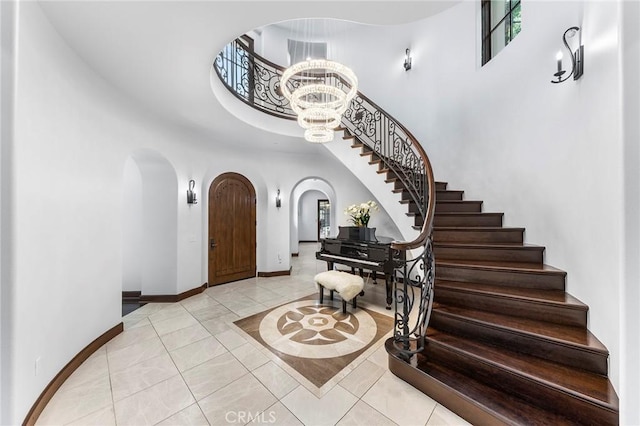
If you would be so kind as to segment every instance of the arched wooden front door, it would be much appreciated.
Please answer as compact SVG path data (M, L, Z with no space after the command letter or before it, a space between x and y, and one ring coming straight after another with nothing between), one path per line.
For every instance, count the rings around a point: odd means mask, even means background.
M256 200L255 191L250 181L240 174L232 173L224 173L216 178L212 183L209 190L209 286L252 277L256 276Z

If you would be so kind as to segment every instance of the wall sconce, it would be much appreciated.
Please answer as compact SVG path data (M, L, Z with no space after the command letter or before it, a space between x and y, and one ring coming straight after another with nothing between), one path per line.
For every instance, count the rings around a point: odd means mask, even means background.
M405 54L404 67L405 71L407 71L411 69L412 65L412 59L410 55L410 50L411 49L407 48Z
M190 179L189 184L189 188L187 191L187 203L190 204L197 204L197 197L195 192L193 191L195 187L195 181Z
M278 189L275 201L276 207L279 208L281 207L281 200L280 193L280 189Z
M556 57L557 63L557 72L553 75L558 79L550 81L553 83L560 83L566 81L573 75L573 79L576 80L580 78L583 74L584 60L584 46L580 44L578 48L573 52L566 39L573 37L581 29L575 26L566 30L563 36L563 42L571 57L572 66L571 71L565 78L561 77L567 72L562 69L562 52L558 52Z

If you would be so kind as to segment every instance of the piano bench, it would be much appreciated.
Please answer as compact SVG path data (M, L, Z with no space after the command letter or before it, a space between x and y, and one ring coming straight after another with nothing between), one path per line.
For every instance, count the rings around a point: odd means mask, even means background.
M324 292L325 288L329 290L333 301L333 292L337 291L340 295L342 299L342 307L343 313L346 313L346 303L351 300L354 310L357 306L356 301L358 295L363 291L364 285L364 280L360 276L338 271L332 270L319 273L313 278L319 290L319 302L323 304Z

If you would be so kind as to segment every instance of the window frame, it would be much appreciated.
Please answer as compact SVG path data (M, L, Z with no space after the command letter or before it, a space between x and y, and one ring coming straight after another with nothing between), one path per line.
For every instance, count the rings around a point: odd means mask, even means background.
M515 9L519 6L521 6L521 0L508 0L509 4L509 9L501 19L492 27L491 24L491 8L492 0L481 0L481 34L482 38L481 45L482 57L481 66L483 66L487 63L494 57L491 40L495 31L508 19L509 24L508 26L509 30L508 39L505 44L505 48L515 37L513 33L513 14Z

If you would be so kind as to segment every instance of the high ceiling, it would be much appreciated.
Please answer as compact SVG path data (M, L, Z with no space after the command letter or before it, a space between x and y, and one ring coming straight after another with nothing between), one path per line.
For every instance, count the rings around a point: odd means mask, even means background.
M256 28L289 19L319 16L372 24L399 24L417 20L439 12L459 1L411 1L407 2L357 1L234 1L41 1L41 6L48 19L71 48L97 73L128 97L163 120L193 131L213 141L296 152L315 149L312 144L304 144L302 139L268 133L241 122L224 109L212 92L210 84L210 71L214 58L224 45L237 36Z

